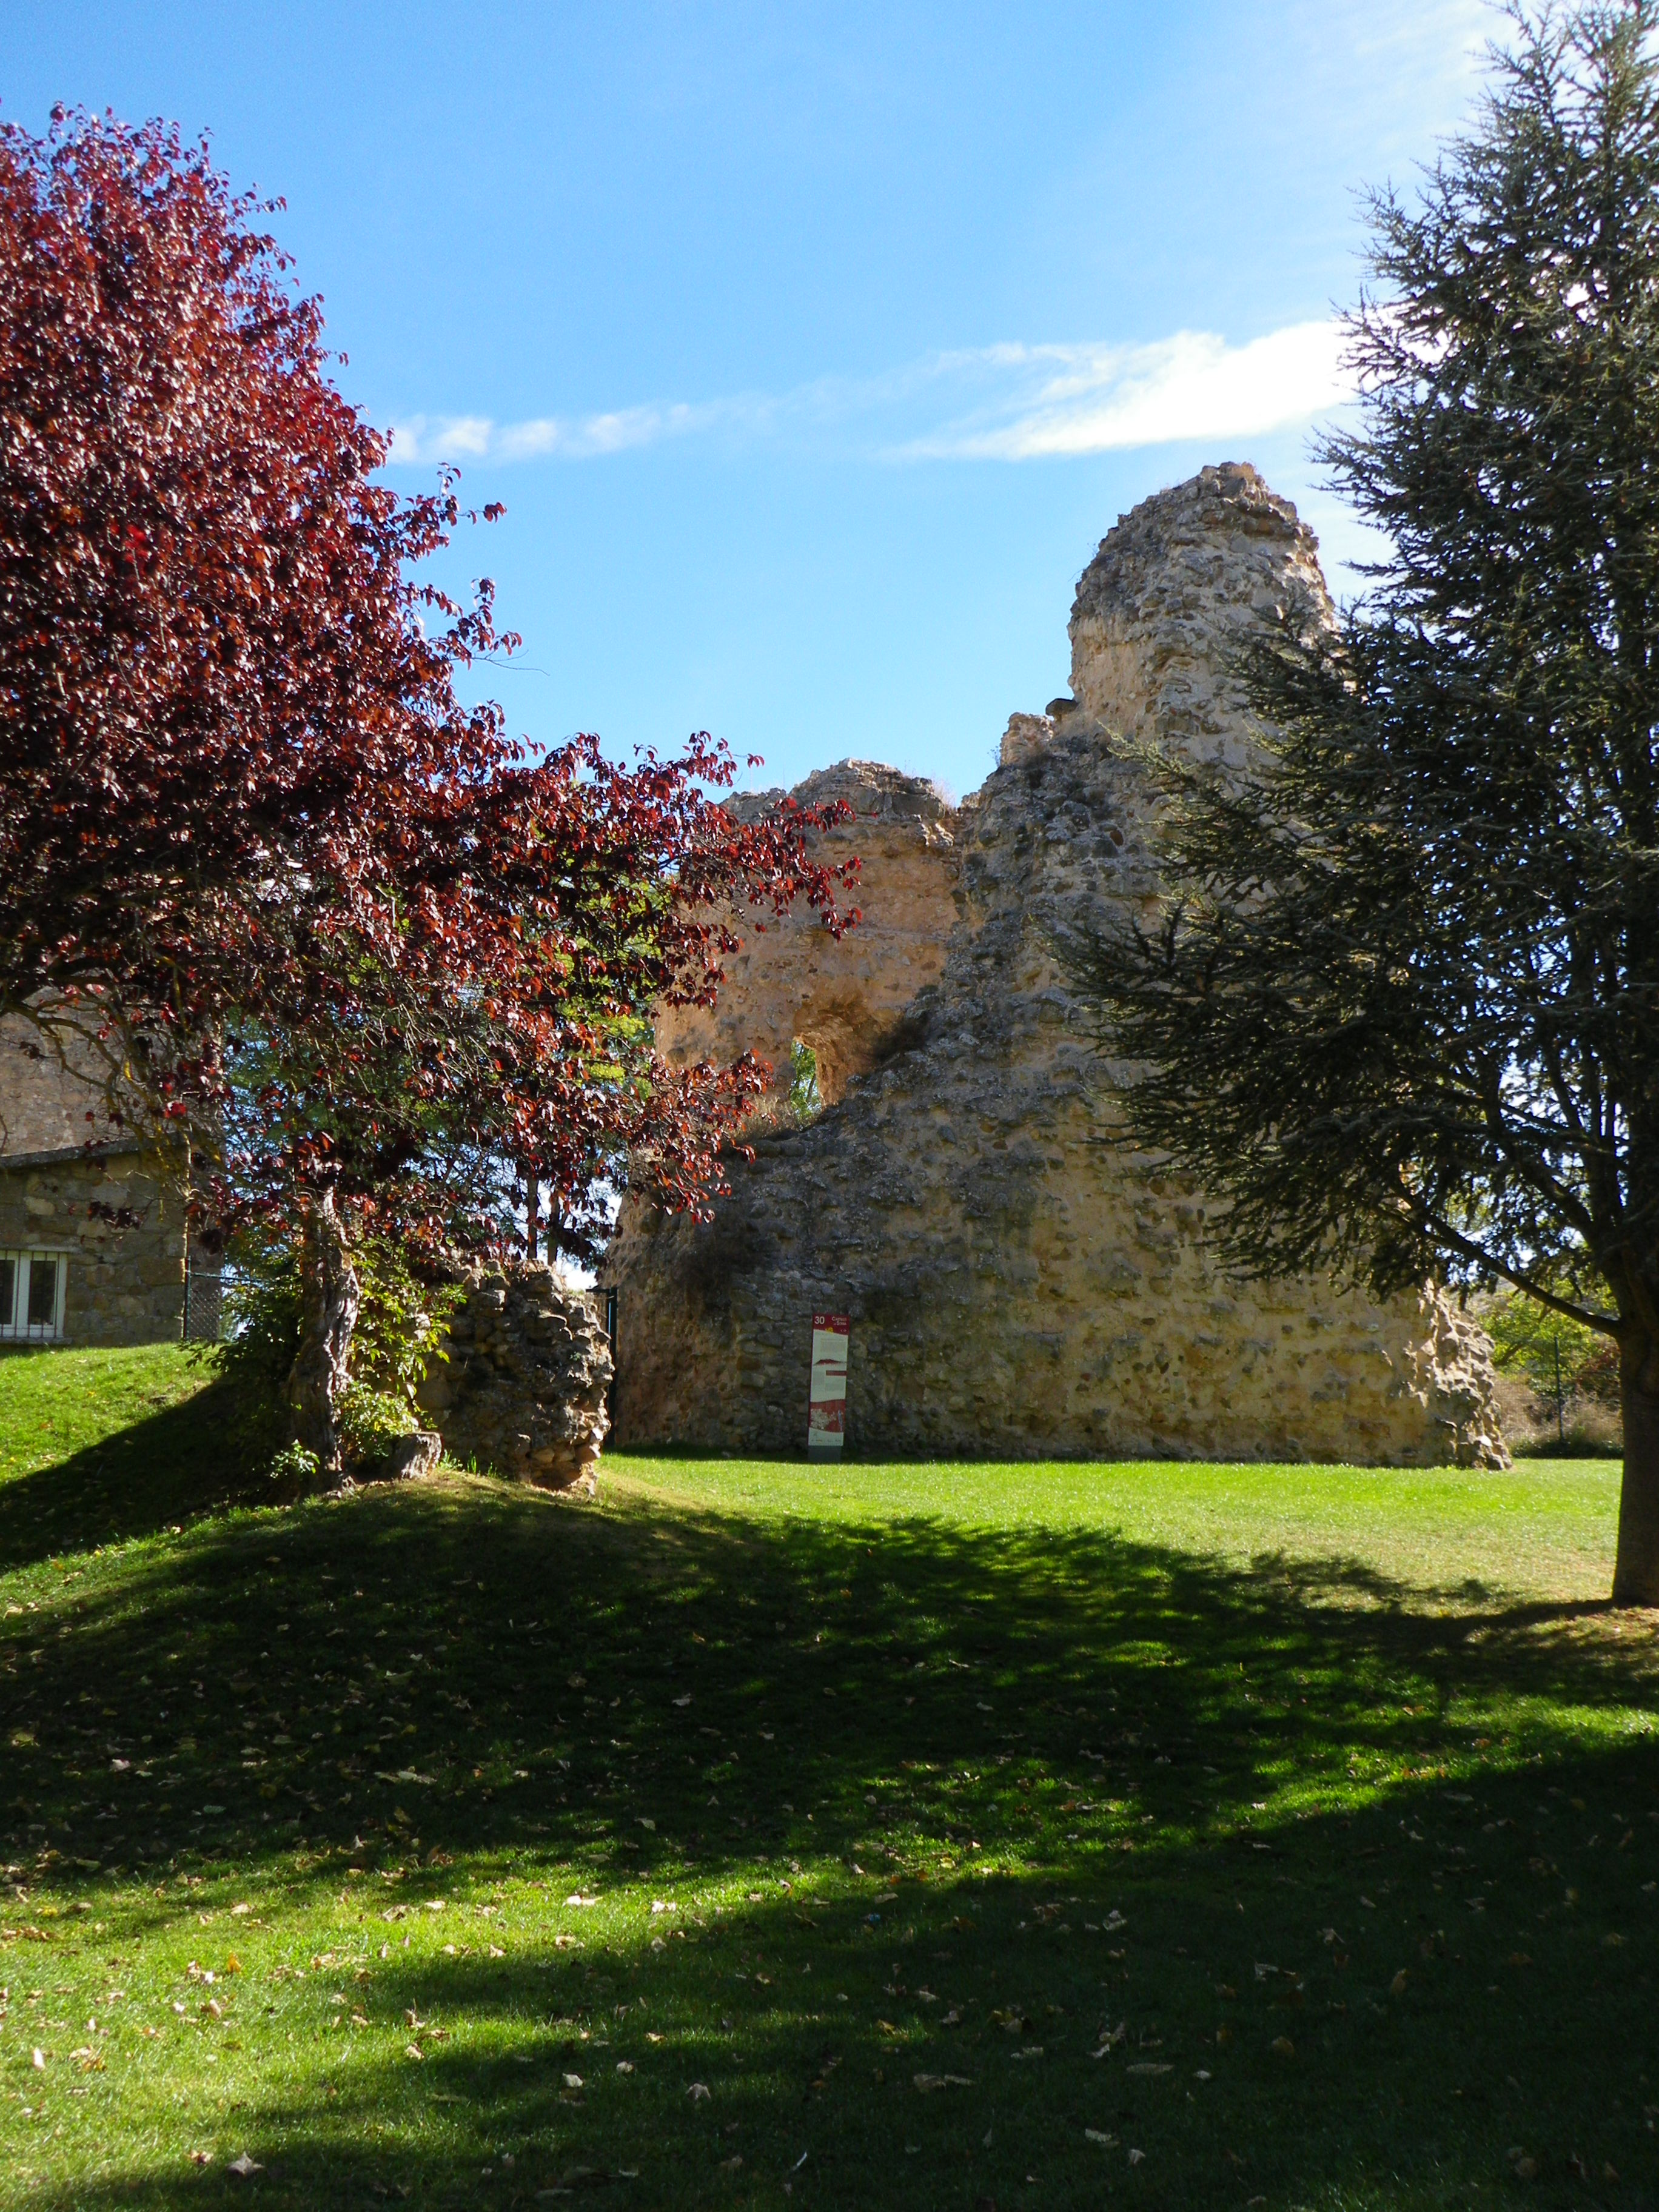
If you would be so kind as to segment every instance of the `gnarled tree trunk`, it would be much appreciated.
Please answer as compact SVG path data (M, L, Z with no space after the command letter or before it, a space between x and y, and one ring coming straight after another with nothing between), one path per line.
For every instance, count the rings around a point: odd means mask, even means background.
M301 1319L300 1344L286 1390L294 1438L314 1453L325 1470L337 1473L342 1462L336 1408L338 1395L346 1380L350 1343L362 1297L331 1189L311 1201L305 1213L301 1257Z
M1641 1328L1630 1328L1620 1339L1620 1373L1624 1443L1624 1461L1616 1560L1612 1595L1614 1604L1659 1607L1659 1344Z

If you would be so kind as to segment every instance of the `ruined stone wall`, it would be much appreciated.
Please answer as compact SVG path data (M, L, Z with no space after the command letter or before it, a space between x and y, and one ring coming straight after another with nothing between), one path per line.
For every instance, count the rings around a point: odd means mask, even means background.
M1127 1138L1110 1066L1095 1050L1055 948L1079 922L1144 897L1155 879L1144 778L1113 734L1127 729L1242 760L1251 732L1226 672L1228 634L1299 587L1322 592L1312 538L1251 470L1216 469L1139 507L1105 541L1080 584L1073 620L1073 696L1010 723L1001 766L960 811L928 816L939 940L931 972L894 1018L885 1045L808 1127L763 1135L708 1227L626 1210L604 1277L619 1290L618 1441L772 1453L803 1449L811 1314L826 1308L850 1314L848 1440L854 1454L936 1455L1166 1455L1417 1463L1501 1457L1486 1338L1436 1291L1382 1304L1318 1280L1243 1285L1221 1275L1205 1249L1205 1199ZM769 1036L783 1034L798 983L761 940L720 1014L721 1039L745 1043L751 1000ZM838 948L819 931L811 989L833 993L838 958L858 959L859 931ZM909 882L909 936L924 923L920 872ZM877 921L882 887L872 868L863 903ZM902 820L904 779L884 787Z
M483 1271L470 1279L439 1350L416 1393L416 1402L441 1437L448 1457L554 1488L567 1488L588 1473L597 1460L608 1427L606 1401L612 1370L608 1340L587 1295L567 1288L547 1266L531 1262Z
M714 1009L672 1010L659 1021L658 1048L678 1065L708 1060L727 1064L748 1049L772 1063L787 1084L791 1042L798 1039L814 1052L824 1103L839 1101L850 1079L870 1073L902 1036L906 1011L920 990L939 979L956 921L957 866L951 811L935 788L879 764L849 760L811 777L792 794L805 806L845 803L854 817L812 842L817 856L833 864L856 852L861 863L859 884L843 902L861 908L861 923L837 944L816 914L803 908L766 924L763 933L742 915L732 917L746 945L726 963L729 980ZM738 815L751 819L785 794L776 791L743 795L732 803Z

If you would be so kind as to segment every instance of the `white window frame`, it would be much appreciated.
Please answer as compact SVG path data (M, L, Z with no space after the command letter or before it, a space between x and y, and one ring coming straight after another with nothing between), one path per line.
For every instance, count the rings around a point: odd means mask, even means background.
M13 1294L9 1310L0 1310L0 1341L46 1343L62 1341L70 1254L65 1250L30 1248L0 1249L0 1262L13 1262ZM27 1320L30 1277L35 1260L50 1260L56 1263L57 1277L54 1312L51 1323L30 1325Z

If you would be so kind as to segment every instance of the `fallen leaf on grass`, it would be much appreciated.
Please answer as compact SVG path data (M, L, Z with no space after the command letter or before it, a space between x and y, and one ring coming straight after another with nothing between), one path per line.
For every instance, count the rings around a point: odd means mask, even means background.
M1126 2069L1128 2074L1135 2075L1153 2076L1167 2075L1173 2069L1170 2063L1153 2062L1139 2062L1130 2064Z
M556 2183L536 2191L537 2202L545 2202L570 2195L578 2191L605 2187L613 2180L638 2179L639 2168L618 2168L612 2172L584 2166L576 2166L566 2171Z
M1140 2148L1131 2148L1128 2154L1128 2163L1132 2167L1144 2161L1146 2154Z
M1404 1994L1408 1982L1408 1974L1407 1970L1402 1968L1394 1976L1389 1985L1389 1990L1392 1996L1399 1997Z
M1119 2139L1114 2136L1091 2128L1085 2128L1085 2140L1106 2148L1116 2148Z
M708 2086L701 2081L695 2081L688 2087L686 2094L694 2102L708 2100L711 2094Z
M261 2164L252 2160L250 2154L245 2151L228 2163L227 2171L242 2179L246 2179L264 2169Z
M970 2078L951 2074L937 2075L927 2073L917 2073L913 2077L915 2086L921 2092L927 2093L953 2086L971 2086Z
M1290 2038L1281 2036L1273 2039L1271 2047L1273 2052L1282 2057L1290 2058L1295 2056L1295 2045Z

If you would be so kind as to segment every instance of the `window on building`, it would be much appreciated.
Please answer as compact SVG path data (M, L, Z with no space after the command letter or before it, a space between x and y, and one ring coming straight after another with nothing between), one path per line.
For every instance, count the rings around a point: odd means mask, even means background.
M57 1341L62 1338L68 1267L66 1254L15 1250L0 1253L0 1340Z

